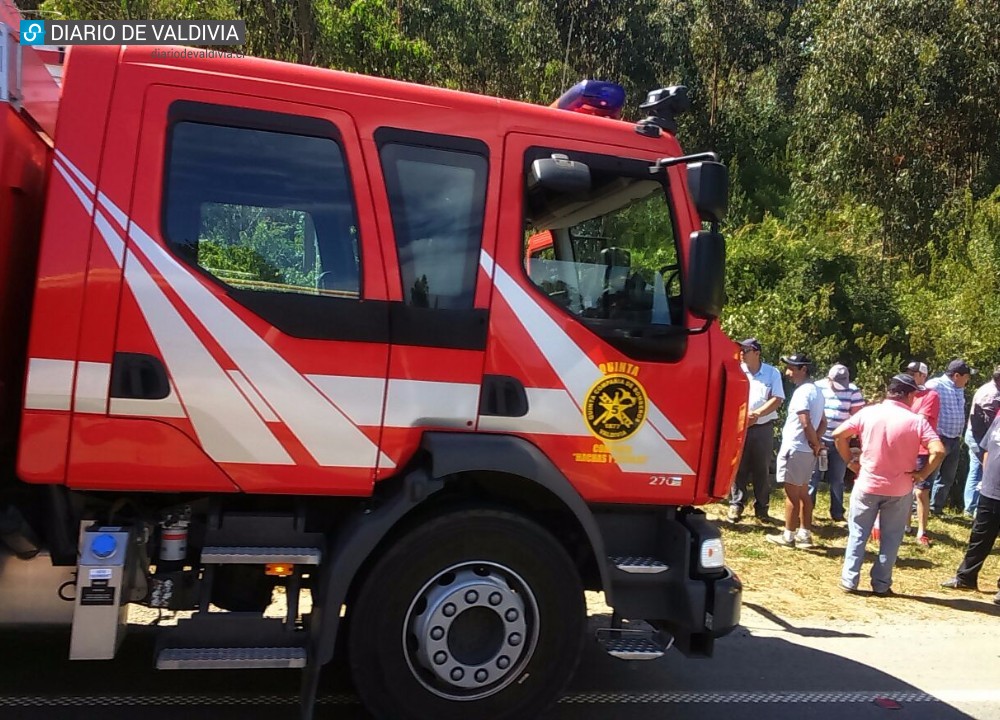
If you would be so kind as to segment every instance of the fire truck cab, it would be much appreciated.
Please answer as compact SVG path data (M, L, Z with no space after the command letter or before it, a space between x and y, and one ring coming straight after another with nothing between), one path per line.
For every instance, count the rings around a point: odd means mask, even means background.
M735 347L717 325L724 295L725 169L710 155L683 157L673 117L686 106L682 87L651 92L645 121L627 122L577 96L577 112L260 59L177 59L178 48L74 47L48 95L5 73L0 131L0 323L6 337L0 363L0 626L68 625L73 659L112 659L122 638L129 604L194 613L162 634L154 663L161 669L303 668L303 717L311 716L321 668L342 650L364 705L379 718L528 718L555 700L574 672L585 635L584 589L601 590L616 614L597 639L617 658L659 658L671 645L698 657L739 623L740 581L725 565L720 533L697 508L728 492L742 449L748 390ZM10 25L3 28L3 63L38 68ZM285 599L285 619L264 619L277 587Z

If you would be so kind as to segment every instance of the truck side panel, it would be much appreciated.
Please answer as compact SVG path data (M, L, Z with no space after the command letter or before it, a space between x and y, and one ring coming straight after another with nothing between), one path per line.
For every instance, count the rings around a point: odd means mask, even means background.
M31 302L34 285L34 270L37 260L37 240L41 222L43 192L49 149L10 106L1 106L0 121L0 228L4 229L0 237L0 325L5 329L4 350L0 355L0 465L4 472L13 467L25 370L25 349L27 345Z
M44 197L45 208L28 353L28 368L18 470L19 476L27 482L64 483L70 432L70 415L73 405L81 325L89 263L93 202L86 199L87 187L65 162L66 153L73 155L75 167L90 178L97 179L117 61L118 48L105 48L72 56L65 68L66 85L60 107L61 116L55 141L57 148Z

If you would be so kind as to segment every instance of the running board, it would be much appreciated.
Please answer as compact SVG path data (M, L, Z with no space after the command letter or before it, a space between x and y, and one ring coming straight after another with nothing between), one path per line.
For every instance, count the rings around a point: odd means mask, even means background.
M663 657L673 644L673 637L665 642L662 634L654 631L601 628L597 630L597 639L599 643L608 654L618 659L630 661L640 661L655 660Z
M319 565L322 557L322 552L319 548L309 547L257 547L243 546L237 547L207 546L202 549L201 558L202 564L263 564L282 563L292 565Z
M163 670L252 669L285 669L305 667L307 660L307 650L302 647L259 647L231 648L222 647L218 648L168 648L161 651L156 657L156 669Z
M610 556L608 559L611 564L624 572L632 574L657 574L665 572L669 569L668 565L657 559L652 557L632 556Z

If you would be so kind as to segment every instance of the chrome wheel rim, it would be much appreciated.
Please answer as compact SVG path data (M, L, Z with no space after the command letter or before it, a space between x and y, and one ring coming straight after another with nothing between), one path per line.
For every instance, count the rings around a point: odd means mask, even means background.
M457 564L437 574L416 594L407 611L402 640L408 665L415 678L429 691L445 699L463 701L481 699L497 693L517 679L535 651L538 638L538 610L534 594L521 577L504 565L481 561Z

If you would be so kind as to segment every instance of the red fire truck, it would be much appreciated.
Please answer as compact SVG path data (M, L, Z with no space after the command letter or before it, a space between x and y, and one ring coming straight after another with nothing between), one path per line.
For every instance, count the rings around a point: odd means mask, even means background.
M0 53L0 274L0 382L0 627L68 626L71 659L113 659L133 605L191 612L191 617L161 631L154 661L159 669L302 668L303 717L311 717L322 667L343 652L363 704L378 718L529 719L556 700L572 676L585 638L585 590L601 590L615 614L595 639L627 661L657 658L673 645L689 656L705 656L739 621L741 582L725 565L720 533L697 507L726 495L742 451L748 389L735 346L717 326L724 295L725 169L713 155L683 156L674 118L688 106L681 86L652 91L640 122L621 121L622 92L608 83L582 82L552 108L261 59L183 57L184 48L73 47L56 83L40 53L18 41L16 16L7 9ZM286 598L285 619L264 618L277 590Z

